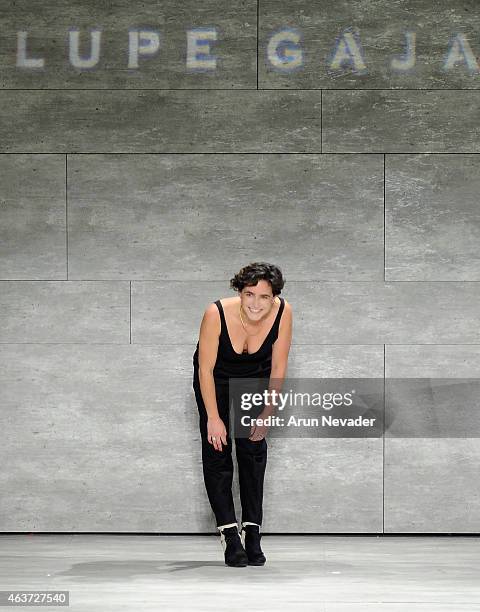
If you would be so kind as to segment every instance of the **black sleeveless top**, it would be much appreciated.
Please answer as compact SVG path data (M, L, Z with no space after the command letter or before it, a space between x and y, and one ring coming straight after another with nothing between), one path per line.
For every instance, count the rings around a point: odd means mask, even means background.
M237 353L233 347L229 336L224 313L220 300L215 301L219 311L221 322L221 329L217 357L213 372L214 379L216 384L228 384L228 379L240 377L265 378L270 377L271 367L272 347L278 336L280 321L284 308L284 299L280 297L281 302L274 322L271 328L259 350L253 353ZM199 364L198 360L199 344L198 340L193 358L194 372L194 384L198 383L198 370Z

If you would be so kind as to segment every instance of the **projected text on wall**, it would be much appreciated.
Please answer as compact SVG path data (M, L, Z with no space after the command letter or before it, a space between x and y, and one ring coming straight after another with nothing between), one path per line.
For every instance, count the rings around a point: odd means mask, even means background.
M297 29L288 27L272 32L266 42L265 63L270 70L286 74L301 70L306 62L301 32ZM332 42L329 53L324 59L327 72L346 71L355 75L366 75L369 71L369 61L362 47L361 35L355 29L349 27L343 29ZM215 27L191 28L186 31L184 60L186 72L206 72L215 73L219 68L219 55L215 48L220 38L219 29ZM99 68L102 55L102 29L96 28L86 31L73 27L68 30L66 40L66 58L72 68L80 70L94 70ZM154 29L132 29L125 36L125 68L139 71L145 63L156 59L161 65L163 40L161 32ZM444 54L438 60L443 71L462 69L472 75L480 73L479 62L465 34L455 31L445 42ZM403 32L397 46L401 46L403 53L386 56L386 62L392 74L413 72L417 63L416 43L418 34L412 30ZM48 68L48 61L38 53L34 54L29 49L29 31L17 31L16 67L25 70L43 70Z

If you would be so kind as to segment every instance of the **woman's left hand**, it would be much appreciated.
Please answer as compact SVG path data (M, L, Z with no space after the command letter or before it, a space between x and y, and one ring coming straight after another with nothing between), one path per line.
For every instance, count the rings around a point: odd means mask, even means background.
M249 439L253 441L258 441L262 440L265 436L268 430L268 426L264 425L252 425L250 434Z

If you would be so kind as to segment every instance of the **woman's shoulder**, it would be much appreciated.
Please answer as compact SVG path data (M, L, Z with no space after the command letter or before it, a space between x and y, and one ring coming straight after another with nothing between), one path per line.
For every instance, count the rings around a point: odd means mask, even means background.
M216 335L219 335L221 330L221 319L219 310L215 302L210 302L205 308L201 325L201 334L203 330L207 330L207 333L211 333L215 332Z
M228 311L240 303L240 297L236 296L230 296L228 297L220 298L217 300L221 305L223 309Z
M292 307L290 303L285 299L284 300L284 313L286 313L287 317L292 317Z
M204 318L208 321L214 321L216 322L220 320L220 314L219 309L216 303L215 302L211 302L205 307L204 312Z

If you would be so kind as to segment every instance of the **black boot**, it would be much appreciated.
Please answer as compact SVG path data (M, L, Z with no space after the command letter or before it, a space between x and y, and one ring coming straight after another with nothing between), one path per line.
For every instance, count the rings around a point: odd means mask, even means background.
M242 523L241 537L248 559L248 565L260 566L265 564L266 558L261 548L260 543L261 538L259 525L247 523Z
M232 526L230 527L220 528L220 532L221 542L224 549L225 564L232 567L246 567L248 563L248 558L245 550L241 542L237 526Z

